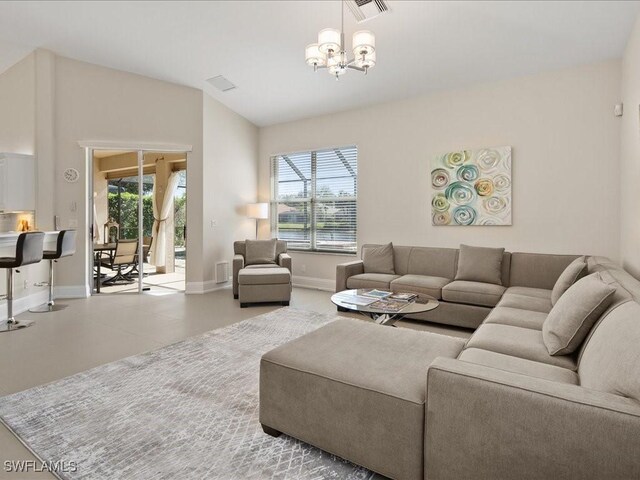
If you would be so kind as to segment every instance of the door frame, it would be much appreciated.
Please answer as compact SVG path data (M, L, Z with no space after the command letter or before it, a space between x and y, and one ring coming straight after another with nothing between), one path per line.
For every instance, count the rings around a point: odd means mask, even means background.
M185 153L188 167L189 155L193 150L192 145L152 143L97 141L79 141L78 145L85 150L85 166L87 173L86 211L87 229L87 255L86 259L87 273L87 291L94 296L93 273L94 260L93 241L93 227L95 221L93 211L93 172L93 150L113 150L136 151L138 163L138 283L138 294L143 293L143 271L142 264L143 260L141 252L143 252L143 210L142 206L143 180L143 167L144 153L150 151L154 152ZM186 276L186 265L185 267L185 278Z

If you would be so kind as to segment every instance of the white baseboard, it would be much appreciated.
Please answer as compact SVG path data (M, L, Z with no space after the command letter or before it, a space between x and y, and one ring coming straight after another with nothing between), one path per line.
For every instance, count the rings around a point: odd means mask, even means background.
M185 289L185 294L202 294L211 292L219 290L231 288L231 277L228 282L220 283L216 283L215 280L210 280L203 282L186 282Z
M73 285L69 286L54 286L54 299L86 298L90 296L91 294L89 287L86 285Z
M48 301L48 291L43 290L32 294L15 298L13 302L13 314L14 316L24 312L32 308L43 304ZM7 302L5 300L0 303L0 321L6 320L8 315L7 308Z
M331 292L335 290L335 281L331 279L326 279L311 277L300 276L294 275L292 279L292 283L294 287L308 288L326 291L331 291Z

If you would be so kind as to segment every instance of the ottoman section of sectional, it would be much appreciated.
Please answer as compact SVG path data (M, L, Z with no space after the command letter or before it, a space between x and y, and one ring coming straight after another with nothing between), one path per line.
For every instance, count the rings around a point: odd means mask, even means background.
M266 433L277 435L281 432L394 479L423 479L424 430L426 375L430 363L438 356L456 358L464 346L462 339L408 329L387 327L361 320L340 319L267 353L260 360L260 420Z

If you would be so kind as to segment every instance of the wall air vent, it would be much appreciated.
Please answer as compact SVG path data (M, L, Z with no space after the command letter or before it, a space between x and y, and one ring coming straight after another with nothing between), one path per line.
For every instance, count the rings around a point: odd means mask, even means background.
M207 82L216 88L224 92L235 89L237 87L222 75L219 75L208 79Z
M215 265L215 282L218 284L226 282L229 280L229 261L224 261L222 262L217 262Z
M360 23L375 17L379 15L390 11L387 3L383 0L346 0L347 5L359 24Z

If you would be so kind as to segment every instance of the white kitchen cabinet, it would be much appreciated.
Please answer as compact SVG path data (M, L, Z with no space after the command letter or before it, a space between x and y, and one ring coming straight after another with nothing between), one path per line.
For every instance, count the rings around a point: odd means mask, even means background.
M7 153L0 153L0 212L33 211L36 209L36 181L35 158L30 155Z

